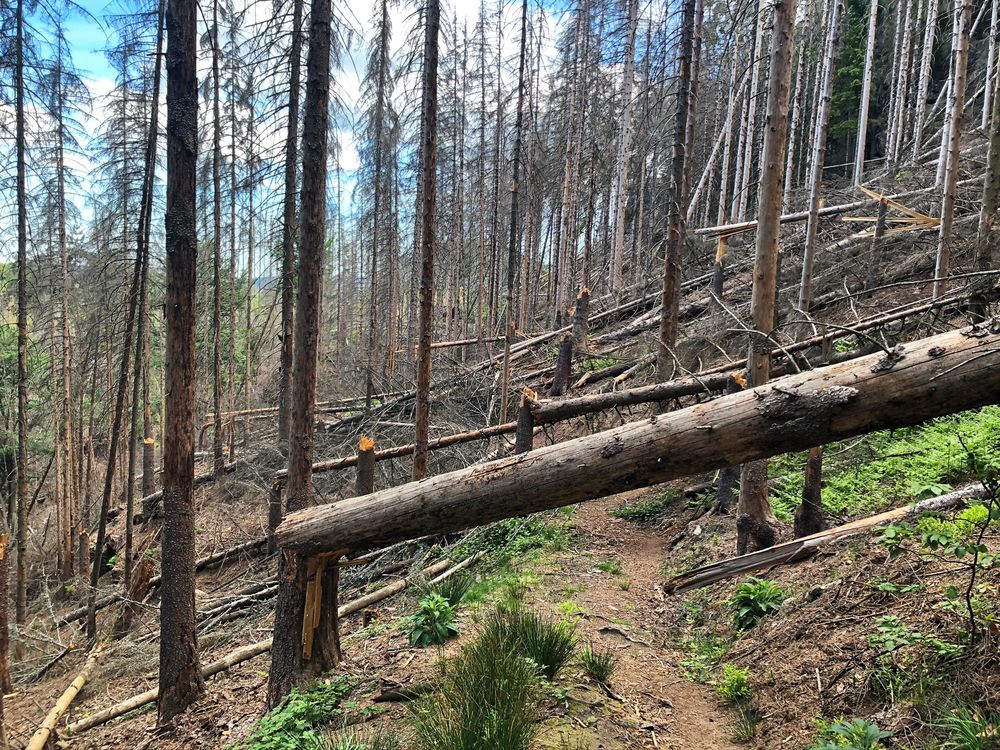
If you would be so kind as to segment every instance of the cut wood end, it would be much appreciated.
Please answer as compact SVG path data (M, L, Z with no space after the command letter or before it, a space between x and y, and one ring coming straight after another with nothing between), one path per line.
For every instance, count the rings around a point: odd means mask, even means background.
M748 384L745 374L741 371L735 370L730 373L730 377L739 385L741 389L746 389Z
M371 451L375 449L375 441L369 437L362 435L359 440L359 450L363 452Z
M538 396L536 392L529 388L525 387L523 390L522 394L525 399L532 400L537 400Z

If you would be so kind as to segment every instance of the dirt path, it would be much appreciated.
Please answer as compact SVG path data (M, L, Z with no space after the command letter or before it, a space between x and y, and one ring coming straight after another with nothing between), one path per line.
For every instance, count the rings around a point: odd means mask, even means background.
M560 739L558 725L542 737L550 747L617 749L646 747L699 749L740 748L731 738L730 719L710 688L685 678L677 666L681 655L669 645L663 614L670 605L660 592L661 568L668 555L664 539L657 532L614 517L611 512L626 499L634 499L638 492L581 505L573 516L579 539L577 549L560 552L539 572L543 580L532 598L540 609L546 602L558 612L575 614L579 620L578 633L583 640L617 651L618 669L612 681L612 691L619 700L606 700L601 707L572 716L578 726L589 725L590 732L580 731Z

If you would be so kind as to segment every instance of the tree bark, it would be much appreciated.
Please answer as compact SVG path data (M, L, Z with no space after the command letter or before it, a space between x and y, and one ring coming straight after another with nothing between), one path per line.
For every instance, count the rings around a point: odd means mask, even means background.
M437 135L437 92L438 38L440 23L440 0L428 0L424 12L424 32L423 86L420 158L421 192L418 212L421 218L421 252L420 297L415 418L415 450L413 456L412 477L416 480L427 476L427 448L429 429L431 370L431 347L433 319L433 295L435 240L436 163Z
M28 414L27 289L27 205L25 152L26 148L24 60L24 0L16 0L14 67L15 89L15 139L17 222L17 422L16 527L15 531L17 552L16 565L15 620L19 627L26 622L27 596L27 558L28 550L27 527L28 487Z
M634 82L635 52L635 41L638 24L638 16L639 4L638 0L628 0L628 22L625 51L625 66L623 74L621 95L623 100L623 110L620 129L618 157L616 161L614 220L611 268L611 290L619 294L624 286L623 273L625 246L625 229L629 164L632 131L633 105L632 91Z
M162 590L158 709L158 724L165 725L201 696L203 689L195 633L195 542L194 481L196 280L197 237L196 232L196 179L198 132L197 39L196 2L192 0L167 0L167 137L166 278L165 411L163 453L164 474L163 489L164 522L161 537L162 552L161 559Z
M320 293L325 237L327 160L332 12L330 0L312 0L303 137L303 168L301 192L301 231L298 264L298 282L294 329L294 352L288 461L287 510L294 513L313 505L312 473ZM318 674L335 666L339 659L335 619L321 622L318 640L320 646L306 655L307 637L312 637L315 631L304 633L302 626L306 605L307 586L321 586L336 597L336 582L327 570L310 570L308 560L295 554L283 554L279 559L279 590L275 619L275 632L282 634L273 650L268 689L268 706L273 708L306 673ZM332 648L323 648L332 640ZM327 637L332 627L332 639Z
M859 109L855 156L853 174L854 186L860 185L863 179L869 110L871 95L879 0L871 0L869 11L866 48L862 82L862 91Z
M805 469L804 484L801 503L797 509L794 518L794 537L798 538L820 532L825 527L823 509L821 500L822 464L824 447L820 445L810 449Z
M761 204L759 208L751 306L751 313L754 330L748 356L748 378L751 386L756 387L768 382L771 366L771 333L774 329L780 244L781 198L783 191L783 170L787 138L789 94L795 10L795 0L780 0L774 4L774 12L765 134L761 162L763 167L759 190ZM746 464L741 471L739 515L753 523L752 529L745 521L738 529L738 548L746 548L752 540L755 547L765 546L774 536L768 533L775 521L768 501L766 464Z
M840 19L843 6L841 0L832 0L832 10L829 22L829 31L825 50L819 96L819 106L816 118L810 163L809 208L803 254L803 262L799 292L798 307L804 313L808 314L812 296L812 273L818 234L820 195L822 185L836 61L840 44Z
M995 75L992 109L989 131L989 142L977 234L975 258L975 271L988 271L994 269L1000 254L997 249L1000 242L995 226L997 210L1000 206L1000 75ZM970 301L970 312L976 319L983 320L986 315L986 301L985 289L996 283L983 281L976 284L978 288Z
M573 354L573 336L569 333L565 333L560 341L557 358L554 370L554 376L548 392L549 398L560 396L565 392L570 380Z
M376 460L375 447L375 442L366 436L360 438L357 458L355 492L358 496L369 494L374 491L375 467Z
M289 76L287 126L285 143L282 230L281 301L281 342L279 374L278 442L281 450L287 453L289 436L289 420L291 389L291 373L293 365L293 348L295 240L297 225L296 189L298 172L298 133L302 31L303 0L293 0L293 10L290 48L289 53Z
M972 0L955 0L954 24L957 30L954 36L956 44L952 52L952 86L950 90L950 114L948 122L946 161L944 175L933 297L937 298L946 291L950 272L950 259L953 240L952 231L953 227L962 131L963 127L972 8Z
M892 357L879 353L819 370L787 376L773 383L651 419L632 422L621 427L375 493L364 498L349 499L291 514L277 530L280 547L303 554L398 541L432 533L450 533L467 527L596 498L794 450L802 450L877 430L916 425L933 417L994 403L1000 384L1000 335L982 327L955 331L908 343Z
M678 59L678 69L670 183L668 195L665 260L663 274L662 310L657 351L657 374L661 381L669 379L675 365L673 353L678 333L678 316L686 239L687 184L686 176L688 122L692 98L692 61L695 15L697 0L683 0Z

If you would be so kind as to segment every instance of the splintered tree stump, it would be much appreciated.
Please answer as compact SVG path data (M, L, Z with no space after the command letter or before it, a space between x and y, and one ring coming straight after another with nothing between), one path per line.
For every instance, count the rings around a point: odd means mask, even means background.
M355 487L357 495L366 495L374 492L375 467L376 460L375 449L375 441L366 436L361 436L359 440L359 448L357 456L356 477Z
M571 373L573 350L574 343L572 333L567 333L562 336L560 342L553 381L548 392L549 397L561 396L567 388Z
M133 619L139 611L141 604L150 588L150 584L155 566L151 558L146 555L142 555L133 572L133 576L123 608L116 621L114 630L117 635L125 635L131 628Z
M823 445L810 449L805 468L802 501L794 516L794 537L798 538L818 533L825 528L825 523L821 500L822 464L824 449Z
M526 453L533 448L534 418L531 408L531 404L536 395L531 389L525 388L522 393L519 404L514 452L516 454Z
M585 286L581 290L576 300L571 334L573 338L574 346L578 352L583 353L587 352L587 341L589 326L588 318L589 314L590 292Z

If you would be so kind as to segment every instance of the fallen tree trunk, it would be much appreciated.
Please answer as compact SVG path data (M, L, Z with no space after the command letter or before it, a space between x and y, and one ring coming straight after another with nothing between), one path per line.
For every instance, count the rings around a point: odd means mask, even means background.
M431 533L449 533L509 517L549 509L791 451L824 444L876 430L914 425L927 419L996 402L1000 394L1000 328L975 327L912 342L893 351L774 380L767 385L673 412L500 460L441 475L369 495L299 511L288 516L276 532L279 546L311 554L328 550L391 542Z
M153 688L130 698L106 709L96 712L67 726L67 735L77 734L107 722L151 703L157 699L158 688ZM267 639L237 649L220 659L203 666L201 672L202 678L206 679L254 657L267 652L271 649L272 639ZM413 582L409 579L402 579L372 593L350 602L338 608L338 617L341 618L357 612L404 590ZM450 567L450 561L442 560L422 570L425 577L438 576L431 579L431 583L435 583L472 564L480 557L481 552Z
M96 648L88 657L81 671L60 697L48 714L39 728L34 734L26 746L26 750L44 750L54 729L63 715L85 684L100 654L100 648Z
M898 508L748 554L719 561L676 576L664 586L666 593L677 593L706 586L719 581L759 570L800 560L812 554L817 548L923 512L944 510L959 507L967 500L986 496L986 488L980 484L966 487L956 491L909 506Z
M757 220L752 220L738 223L719 225L701 228L694 230L694 235L711 236L728 236L757 229ZM869 197L864 199L843 204L826 206L818 210L818 216L831 216L863 208L878 203L878 199ZM933 186L926 188L913 190L885 197L898 201L904 199L927 194L939 188ZM780 216L780 224L806 221L809 216L809 211L803 211ZM983 178L971 178L958 182L956 187L961 187L973 185L981 185Z

